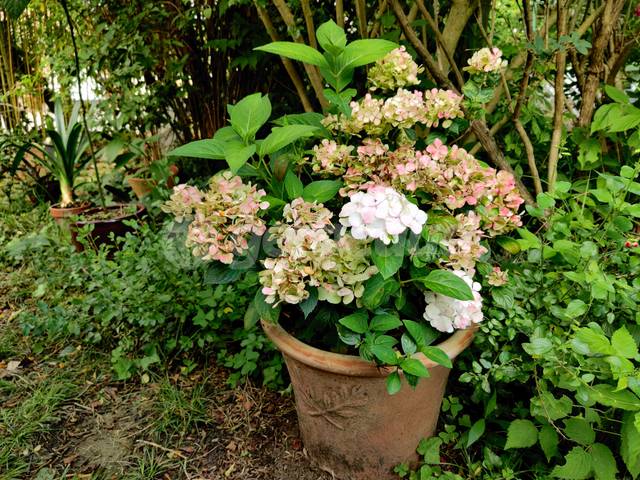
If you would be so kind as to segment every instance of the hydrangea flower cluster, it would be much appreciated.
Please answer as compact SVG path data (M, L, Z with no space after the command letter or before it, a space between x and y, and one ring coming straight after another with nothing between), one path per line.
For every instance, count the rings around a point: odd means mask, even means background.
M473 74L499 72L503 70L508 64L506 60L502 60L502 51L496 47L490 48L486 47L476 51L468 61L468 66L464 69Z
M400 88L412 85L416 85L419 83L418 74L422 72L424 68L417 65L404 46L402 46L392 51L370 68L368 75L368 80L372 87L371 89L396 90Z
M390 187L377 186L368 189L368 191L355 193L347 204L345 204L340 213L340 222L344 228L350 227L350 234L357 239L379 239L386 245L397 242L400 234L409 228L414 234L419 234L427 220L427 214L410 202L407 198Z
M280 303L298 304L310 296L308 287L316 287L318 291L318 298L335 304L340 303L348 304L361 297L364 291L364 282L377 273L377 268L371 264L369 245L348 235L336 240L330 238L332 213L322 205L298 199L285 206L283 220L269 229L270 238L275 240L280 251L277 257L264 259L264 270L258 274L267 303L276 305Z
M443 127L448 127L453 119L464 116L461 107L462 97L452 91L435 89L425 92L399 89L395 95L386 99L376 98L369 93L359 102L354 101L350 103L351 117L347 117L343 114L327 116L323 121L324 126L333 132L341 132L358 135L363 132L367 135L372 136L384 135L394 128L410 128L419 123L428 127L437 126L442 122Z
M495 266L492 270L487 276L487 284L494 286L502 286L508 283L508 272L501 270L500 266Z
M431 325L431 326L439 331L450 333L457 329L462 329L467 328L483 320L482 305L482 299L479 292L481 288L480 284L474 281L470 275L460 270L454 270L453 273L464 280L467 285L471 288L473 295L473 300L463 301L436 293L430 292L425 293L426 308L423 316Z
M207 192L202 192L194 186L182 185L176 186L168 202L162 207L163 211L174 214L178 222L188 219L192 220L189 226L186 245L193 248L193 254L205 260L216 260L226 264L232 264L235 255L244 253L248 248L248 237L253 234L260 236L267 230L263 220L258 217L259 212L268 208L270 204L262 199L266 194L264 190L257 190L255 186L243 183L239 176L235 176L227 170L212 177Z
M448 265L457 270L463 270L472 275L474 272L476 262L488 251L485 247L480 244L481 239L485 234L480 228L481 218L473 211L455 216L457 223L456 230L452 238L443 241L449 252Z
M313 171L324 176L339 176L345 173L349 158L354 147L343 145L338 145L335 141L331 140L323 139L320 145L316 145L313 149L313 156L311 162Z

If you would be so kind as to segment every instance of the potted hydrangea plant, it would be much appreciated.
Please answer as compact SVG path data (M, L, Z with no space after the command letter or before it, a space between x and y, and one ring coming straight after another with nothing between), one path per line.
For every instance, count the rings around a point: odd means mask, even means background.
M304 46L277 41L260 49L317 64L331 88L324 91L332 106L326 114L289 115L274 121L275 127L263 138L255 139L272 114L268 98L256 93L229 107L230 124L212 138L181 146L173 154L226 160L230 168L214 176L205 189L179 184L164 209L189 224L186 242L195 255L211 262L210 279L221 283L235 281L249 269L258 269L261 285L244 319L250 325L260 320L266 333L284 355L293 386L302 438L311 460L340 479L391 478L394 465L413 460L418 441L433 434L452 361L470 342L483 316L477 265L480 261L494 284L504 283L504 272L490 267L486 239L521 225L518 210L523 201L510 174L485 166L462 148L446 145L446 129L463 121L462 97L453 91L418 89L420 69L405 49L385 40L361 40L347 44L344 32L332 22L320 26L317 36L325 54ZM375 62L368 72L369 91L357 101L355 89L346 89L356 67Z

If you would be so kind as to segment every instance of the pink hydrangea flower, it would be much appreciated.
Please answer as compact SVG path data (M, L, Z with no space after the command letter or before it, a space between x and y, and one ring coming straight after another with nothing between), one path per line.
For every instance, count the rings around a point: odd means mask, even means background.
M468 66L464 68L471 73L482 73L499 72L507 67L507 61L502 59L502 51L496 47L490 48L486 47L476 51L468 61Z
M405 47L401 46L387 54L386 56L376 62L374 66L369 69L368 76L369 83L372 85L372 90L379 88L385 90L394 90L411 85L415 85L419 83L418 75L425 69L418 66L407 51Z

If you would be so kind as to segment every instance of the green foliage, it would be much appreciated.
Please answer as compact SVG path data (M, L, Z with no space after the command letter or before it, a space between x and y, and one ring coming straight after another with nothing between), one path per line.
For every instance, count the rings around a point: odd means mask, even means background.
M135 234L129 234L119 241L118 249L96 251L89 247L82 253L69 256L61 266L42 270L34 296L39 299L37 312L22 312L20 319L25 333L37 338L44 335L51 337L70 336L80 342L111 350L111 360L114 376L122 380L171 364L181 365L186 372L208 351L217 351L221 361L239 373L229 380L236 383L250 375L265 373L264 382L274 385L280 381L280 359L256 328L245 331L242 321L249 303L248 292L252 292L257 280L255 273L231 284L212 284L207 281L209 274L206 264L195 259L183 245L183 232L164 229L156 232L147 225L132 224ZM7 246L7 253L18 262L53 253L54 242L43 231L37 243L30 237L16 239ZM258 353L264 356L265 363L257 364Z

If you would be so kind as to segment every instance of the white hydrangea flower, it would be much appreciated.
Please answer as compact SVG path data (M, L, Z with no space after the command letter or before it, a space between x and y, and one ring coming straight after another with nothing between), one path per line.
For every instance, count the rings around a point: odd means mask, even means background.
M474 282L471 276L461 270L454 270L453 273L463 279L469 286L472 290L474 299L467 301L458 300L447 296L432 292L425 292L425 300L427 304L423 317L430 323L432 327L442 332L452 333L456 329L462 329L470 327L473 323L479 323L483 320L482 305L482 298L479 292L481 288L479 282Z
M398 242L398 236L408 229L417 234L421 233L423 225L427 222L427 214L410 202L406 197L390 187L380 186L375 186L368 189L368 191L355 193L350 200L342 209L340 213L340 222L343 226L343 232L350 226L352 236L356 239L379 239L385 244Z

